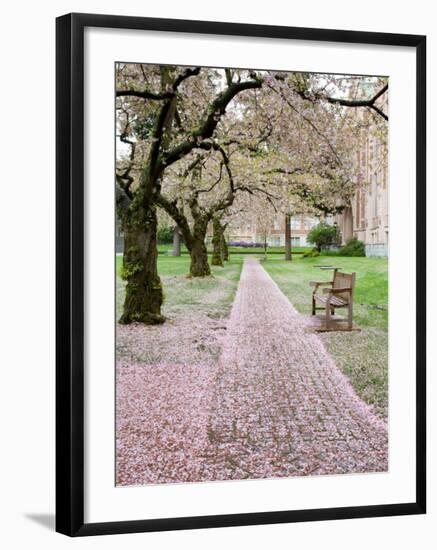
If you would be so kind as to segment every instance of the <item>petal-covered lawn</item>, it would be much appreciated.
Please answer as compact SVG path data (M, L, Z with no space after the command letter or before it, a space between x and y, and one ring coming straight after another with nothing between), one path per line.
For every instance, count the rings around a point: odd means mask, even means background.
M123 353L117 363L117 485L277 477L300 475L386 471L388 466L387 426L357 395L326 350L320 337L309 329L308 319L299 315L256 259L246 259L226 330L222 320L210 320L211 327L193 325L191 337L197 330L202 340L202 349L210 343L222 352L215 361L215 354L193 352L177 361L142 362L138 353ZM165 330L178 341L177 330L188 329L175 323L160 327L129 326L121 339L127 350L132 344L141 349L146 341L153 346L152 331Z
M213 382L213 370L205 365L171 364L144 365L134 364L125 364L120 362L117 371L117 484L124 485L158 483L173 481L196 481L200 479L203 466L202 453L208 444L207 427Z

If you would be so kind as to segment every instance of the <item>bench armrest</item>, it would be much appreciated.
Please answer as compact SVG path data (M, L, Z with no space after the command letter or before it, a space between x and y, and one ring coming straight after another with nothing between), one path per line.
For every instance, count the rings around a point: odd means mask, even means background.
M311 286L313 286L317 288L319 286L327 285L331 285L334 283L331 281L310 281L309 284Z
M325 293L334 294L338 294L347 292L351 293L352 291L351 287L345 287L343 288L329 288L323 289L324 294Z

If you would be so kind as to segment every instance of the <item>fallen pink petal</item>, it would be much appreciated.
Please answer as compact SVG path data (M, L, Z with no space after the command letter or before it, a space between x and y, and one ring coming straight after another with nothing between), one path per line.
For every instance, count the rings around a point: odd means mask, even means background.
M320 336L312 331L308 318L297 311L256 259L246 259L228 321L210 319L200 314L186 319L186 326L168 324L150 328L139 324L118 327L118 351L116 393L117 485L131 485L249 479L327 474L343 474L388 471L388 435L386 422L358 396L327 350ZM153 355L154 335L163 330L179 357L169 356L169 361L147 362ZM193 348L192 342L195 336L220 350L217 362L201 347Z

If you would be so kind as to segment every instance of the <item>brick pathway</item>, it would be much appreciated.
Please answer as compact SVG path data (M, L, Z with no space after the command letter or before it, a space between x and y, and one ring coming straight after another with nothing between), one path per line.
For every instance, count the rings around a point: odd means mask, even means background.
M356 394L348 381L336 366L317 334L310 331L308 320L297 312L256 259L246 259L228 325L227 334L216 379L208 432L211 443L206 454L212 466L208 465L209 477L216 479L231 479L273 477L297 475L384 471L387 467L387 427Z
M229 319L221 357L218 366L198 365L117 365L117 483L122 485L190 481L199 481L381 471L387 470L387 427L355 393L348 381L338 369L317 334L310 332L307 318L298 314L257 260L247 259L244 264L238 289Z

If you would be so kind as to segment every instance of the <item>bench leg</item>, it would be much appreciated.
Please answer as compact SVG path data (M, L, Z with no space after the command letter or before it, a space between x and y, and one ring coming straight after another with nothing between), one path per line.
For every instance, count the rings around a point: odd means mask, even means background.
M348 305L348 329L351 330L352 328L352 324L353 306L351 300Z
M329 329L330 327L330 310L331 308L328 300L326 303L325 312L325 317L326 329Z
M316 311L315 306L316 308L315 303L314 293L312 296L312 315L315 315Z

